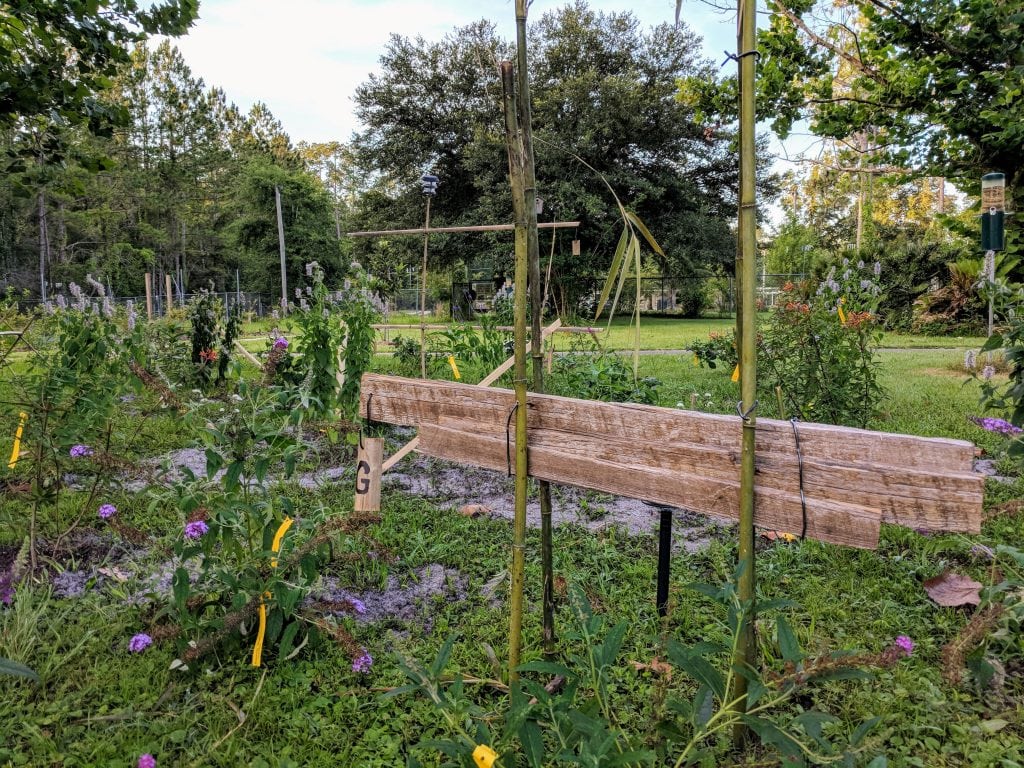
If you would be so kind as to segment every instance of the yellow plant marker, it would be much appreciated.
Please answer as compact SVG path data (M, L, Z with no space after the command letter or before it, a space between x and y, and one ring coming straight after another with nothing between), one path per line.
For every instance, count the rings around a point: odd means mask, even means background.
M699 367L699 359L698 355L694 354L693 357L693 363L694 367Z
M262 598L259 607L259 624L257 636L252 655L252 666L257 667L261 667L262 651L266 629L266 624L267 620L266 613L266 607Z
M460 380L461 376L458 368L456 363L454 355L448 355L448 362L453 372L455 380Z
M846 325L846 317L842 307L842 305L845 301L845 299L841 297L839 301L839 305L837 307L837 313L841 324Z
M286 516L274 536L272 544L272 552L279 553L284 536L293 523L293 519ZM272 557L271 564L273 568L277 567L278 561L276 557Z
M272 595L267 591L260 599L259 612L259 626L253 651L251 665L257 667L261 667L263 645L265 636L267 619L264 598L268 598ZM286 516L277 530L273 539L271 548L273 553L279 553L284 536L294 522L292 518ZM278 564L278 559L272 556L271 567L276 568Z
M737 364L732 374L731 379L732 382L738 382L740 377L740 366Z
M8 465L9 469L15 469L18 460L20 455L20 449L25 423L28 417L27 412L19 412L19 422L16 431L11 456Z

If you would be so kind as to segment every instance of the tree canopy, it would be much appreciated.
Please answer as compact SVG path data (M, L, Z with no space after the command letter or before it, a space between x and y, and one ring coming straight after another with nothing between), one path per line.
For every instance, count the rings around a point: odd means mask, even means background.
M735 250L729 223L734 214L736 170L732 131L698 124L692 108L677 97L677 80L691 76L714 78L713 65L698 57L699 38L684 26L663 25L645 31L630 13L597 13L580 1L542 16L530 26L533 110L538 193L547 205L541 219L579 220L585 258L568 256L569 236L556 251L555 275L576 291L605 270L622 227L616 205L601 178L602 174L618 196L646 222L670 257L661 267L677 274L707 274L733 262ZM512 52L490 23L483 21L457 29L438 42L392 36L381 61L381 70L356 89L356 109L367 128L355 138L356 160L375 182L375 194L366 196L355 217L368 228L414 226L421 222L424 208L418 185L419 174L430 169L442 182L431 213L435 225L507 222L511 220L497 63ZM511 240L498 236L439 238L432 252L442 264L488 256L502 264L511 257ZM417 245L394 242L389 256L414 255Z

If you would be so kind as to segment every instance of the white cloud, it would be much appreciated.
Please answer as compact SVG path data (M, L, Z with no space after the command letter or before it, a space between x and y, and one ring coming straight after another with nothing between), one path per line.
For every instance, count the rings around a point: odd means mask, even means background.
M352 102L353 90L373 72L391 34L438 40L454 28L486 17L497 23L500 33L510 39L514 36L514 5L512 0L496 0L485 4L464 0L440 0L430 3L407 0L289 0L202 0L199 19L187 36L174 41L194 73L209 85L223 88L228 98L245 110L256 101L264 101L295 141L347 140L357 125ZM683 19L706 38L705 48L714 56L734 38L734 29L727 18L692 0L683 6ZM591 0L591 7L607 11L629 9L646 25L671 21L675 10L673 0ZM534 0L530 13L534 17L566 3L555 0Z

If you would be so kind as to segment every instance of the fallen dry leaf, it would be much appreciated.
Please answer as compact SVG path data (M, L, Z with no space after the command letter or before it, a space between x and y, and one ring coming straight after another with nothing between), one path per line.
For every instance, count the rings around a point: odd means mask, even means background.
M474 518L484 515L488 515L491 513L491 509L485 505L479 504L465 504L459 508L459 513L464 516Z
M947 571L939 576L925 581L923 585L926 592L938 605L949 607L956 607L966 605L980 605L980 591L983 585L966 576L951 571Z
M634 669L639 672L644 671L649 671L658 676L664 676L667 680L671 680L672 674L672 667L668 662L659 660L655 655L649 664L647 664L633 660L630 662Z

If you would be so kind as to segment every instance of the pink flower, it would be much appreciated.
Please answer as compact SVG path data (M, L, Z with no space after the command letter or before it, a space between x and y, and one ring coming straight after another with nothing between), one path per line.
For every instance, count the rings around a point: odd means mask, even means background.
M150 754L147 753L140 756L137 763L137 768L156 768L156 759Z
M915 644L912 639L905 635L899 635L896 639L894 645L908 657L912 654Z

